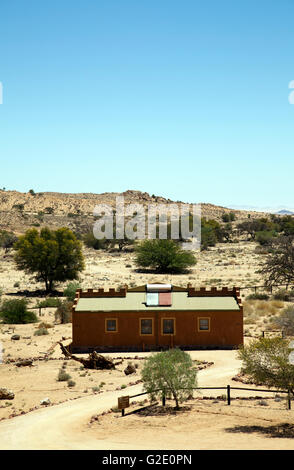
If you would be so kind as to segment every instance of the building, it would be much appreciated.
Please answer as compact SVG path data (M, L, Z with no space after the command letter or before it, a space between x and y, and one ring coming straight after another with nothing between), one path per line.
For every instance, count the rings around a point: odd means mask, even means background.
M72 312L72 338L71 351L77 353L89 352L95 350L100 352L115 351L154 351L174 347L179 347L183 349L231 349L243 344L243 309L238 288L234 287L230 290L226 287L219 289L213 287L209 289L204 288L196 289L189 284L186 288L174 286L169 284L148 284L130 289L126 286L117 291L113 289L106 291L89 289L85 291L78 288Z

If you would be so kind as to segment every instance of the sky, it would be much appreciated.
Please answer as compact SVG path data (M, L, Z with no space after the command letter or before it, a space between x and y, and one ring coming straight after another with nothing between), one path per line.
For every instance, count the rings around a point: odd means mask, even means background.
M205 202L229 207L294 208L293 175L294 171L294 98L292 105L289 85L294 86L294 0L209 0L68 0L44 2L33 0L0 0L0 81L3 89L0 107L0 188L20 191L82 193L119 192L134 189L189 203Z

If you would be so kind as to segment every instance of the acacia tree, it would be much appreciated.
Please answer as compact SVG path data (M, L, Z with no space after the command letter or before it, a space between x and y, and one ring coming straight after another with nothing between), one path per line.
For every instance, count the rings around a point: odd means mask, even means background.
M293 395L294 389L294 365L289 362L289 355L293 348L289 347L289 341L281 338L262 338L253 342L247 346L243 346L239 349L238 354L239 358L244 362L240 371L251 377L255 383L261 383L270 387L274 387L283 390L289 390Z
M189 267L197 263L194 254L190 251L181 249L181 248L174 240L164 239L151 239L153 240L145 239L136 249L136 257L135 261L138 267L148 267L162 273L184 272Z
M18 240L14 246L16 251L15 260L18 269L23 270L31 274L35 274L35 280L44 282L47 294L52 291L55 282L63 282L67 280L74 280L78 278L78 273L84 269L84 260L82 252L82 244L77 239L73 232L67 228L60 228L54 231L44 227L39 233L36 229L30 229L22 236Z
M170 350L154 354L147 358L142 371L143 386L153 400L162 395L162 393L167 397L173 396L176 404L176 409L180 408L178 404L186 399L193 393L193 389L197 384L197 372L193 365L192 359L189 354L176 348Z
M269 286L276 284L286 284L290 283L294 281L294 236L280 236L272 241L271 246L271 252L269 255L261 272L264 276L266 285Z

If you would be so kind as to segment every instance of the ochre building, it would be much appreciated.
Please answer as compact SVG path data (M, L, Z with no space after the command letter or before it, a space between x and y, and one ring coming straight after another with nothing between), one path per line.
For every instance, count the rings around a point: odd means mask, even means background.
M156 351L176 347L183 349L229 349L236 348L243 344L243 309L238 288L201 288L197 290L189 284L186 288L174 286L169 284L148 284L130 289L126 286L117 291L113 288L106 291L89 289L85 291L78 288L72 312L72 338L71 351L77 353L89 352L94 350L98 352L117 351Z

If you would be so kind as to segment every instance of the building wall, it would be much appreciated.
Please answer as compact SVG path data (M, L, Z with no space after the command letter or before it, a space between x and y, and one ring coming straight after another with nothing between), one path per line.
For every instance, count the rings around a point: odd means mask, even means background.
M94 349L102 351L140 351L157 350L170 347L180 347L189 349L206 348L233 348L243 344L243 310L241 305L239 311L170 311L159 311L155 309L145 312L73 312L73 333L72 352L86 352ZM153 318L153 335L140 335L140 318ZM175 335L162 335L162 318L175 318ZM117 319L118 332L105 332L105 319ZM198 331L198 318L209 318L210 326L209 331Z

